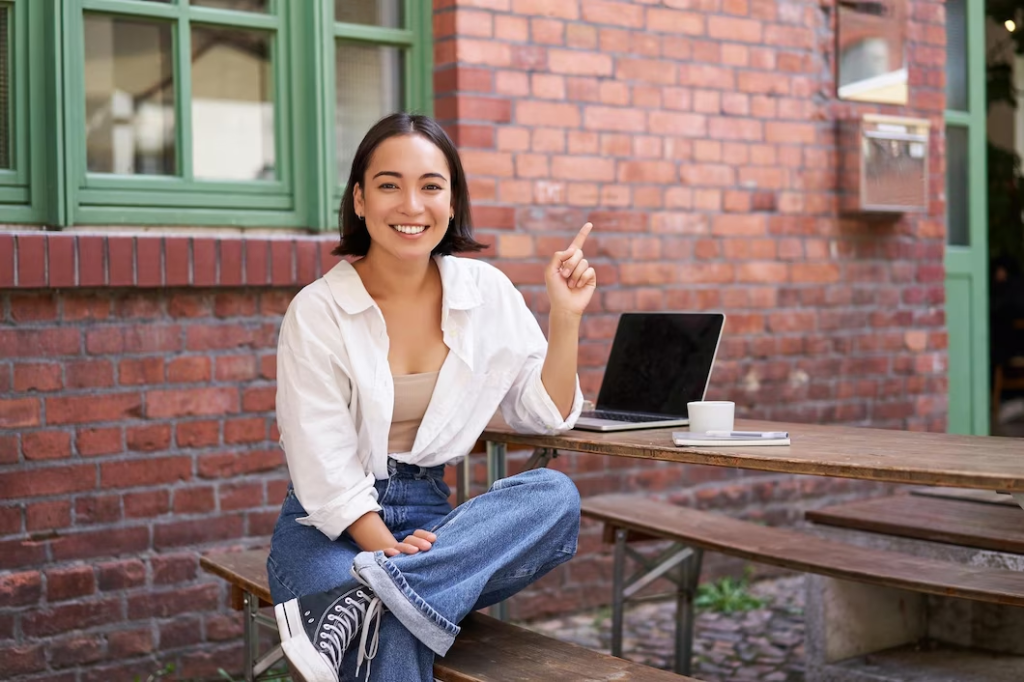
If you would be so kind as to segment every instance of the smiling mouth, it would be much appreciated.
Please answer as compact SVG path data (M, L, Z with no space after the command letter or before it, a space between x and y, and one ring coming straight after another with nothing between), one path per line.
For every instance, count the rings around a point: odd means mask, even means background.
M392 228L404 234L414 235L421 233L427 229L427 226L423 225L391 225Z

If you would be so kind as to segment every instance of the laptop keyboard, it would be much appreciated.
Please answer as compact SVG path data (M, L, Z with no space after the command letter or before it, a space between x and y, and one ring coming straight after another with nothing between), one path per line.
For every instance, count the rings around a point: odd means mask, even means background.
M635 423L662 421L667 418L660 416L649 416L632 413L604 410L584 411L581 416L593 418Z

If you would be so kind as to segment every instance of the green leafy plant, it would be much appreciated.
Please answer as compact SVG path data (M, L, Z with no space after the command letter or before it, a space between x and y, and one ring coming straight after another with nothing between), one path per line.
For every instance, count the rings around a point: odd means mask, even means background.
M156 682L162 678L171 674L175 671L176 667L173 663L167 663L163 668L151 674L147 677L145 682ZM141 677L136 675L134 682L142 682Z
M717 581L700 585L694 603L699 608L727 614L748 611L763 606L764 600L753 596L749 591L748 578L739 578L725 577Z
M290 682L291 678L286 665L280 664L273 667L267 671L259 678L260 682ZM222 669L218 669L218 673L221 679L231 682L241 682L236 680L226 671Z
M292 682L286 664L280 663L265 671L260 678L260 682ZM216 680L223 680L227 682L242 682L223 669L218 668L218 676L213 680L209 678L199 678L179 679L183 682L216 682ZM173 663L168 663L161 669L149 675L144 682L160 682L175 671L176 667ZM136 676L133 682L143 682L141 676Z
M612 617L613 610L611 605L606 605L597 608L594 613L592 625L595 629L600 629L605 621Z

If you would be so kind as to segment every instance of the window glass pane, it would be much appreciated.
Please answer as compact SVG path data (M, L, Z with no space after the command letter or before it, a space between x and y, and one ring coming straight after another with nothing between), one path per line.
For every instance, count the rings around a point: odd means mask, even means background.
M393 28L402 28L404 24L403 10L404 0L334 0L335 14L335 22L376 25Z
M191 0L190 4L193 6L198 6L240 11L263 12L267 11L268 0Z
M205 27L192 29L192 108L193 171L196 178L246 180L275 178L275 147L272 73L270 57L270 35L261 32Z
M11 7L7 5L0 5L0 168L11 169L11 148L10 120L11 92L10 67L10 19Z
M946 0L946 29L947 49L946 72L947 100L947 110L968 111L968 85L966 0Z
M129 20L108 16L87 14L85 18L85 84L87 167L90 172L129 174L170 175L176 173L175 152L174 82L172 63L172 33L170 24Z
M947 241L950 246L970 246L969 221L968 164L968 128L962 127L946 126L946 161L947 173L946 184L947 206L947 222L948 226Z
M335 114L336 148L339 184L347 183L351 163L359 143L366 132L374 123L385 115L401 109L403 88L403 53L400 48L357 45L342 42L338 42L336 50L336 107Z

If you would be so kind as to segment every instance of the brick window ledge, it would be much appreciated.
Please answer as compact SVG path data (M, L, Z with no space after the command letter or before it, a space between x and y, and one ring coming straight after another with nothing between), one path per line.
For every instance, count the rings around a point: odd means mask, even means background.
M174 287L301 286L314 281L339 261L329 253L337 244L337 236L240 237L180 235L108 235L92 233L43 233L32 231L0 234L0 288L121 287L153 288Z

